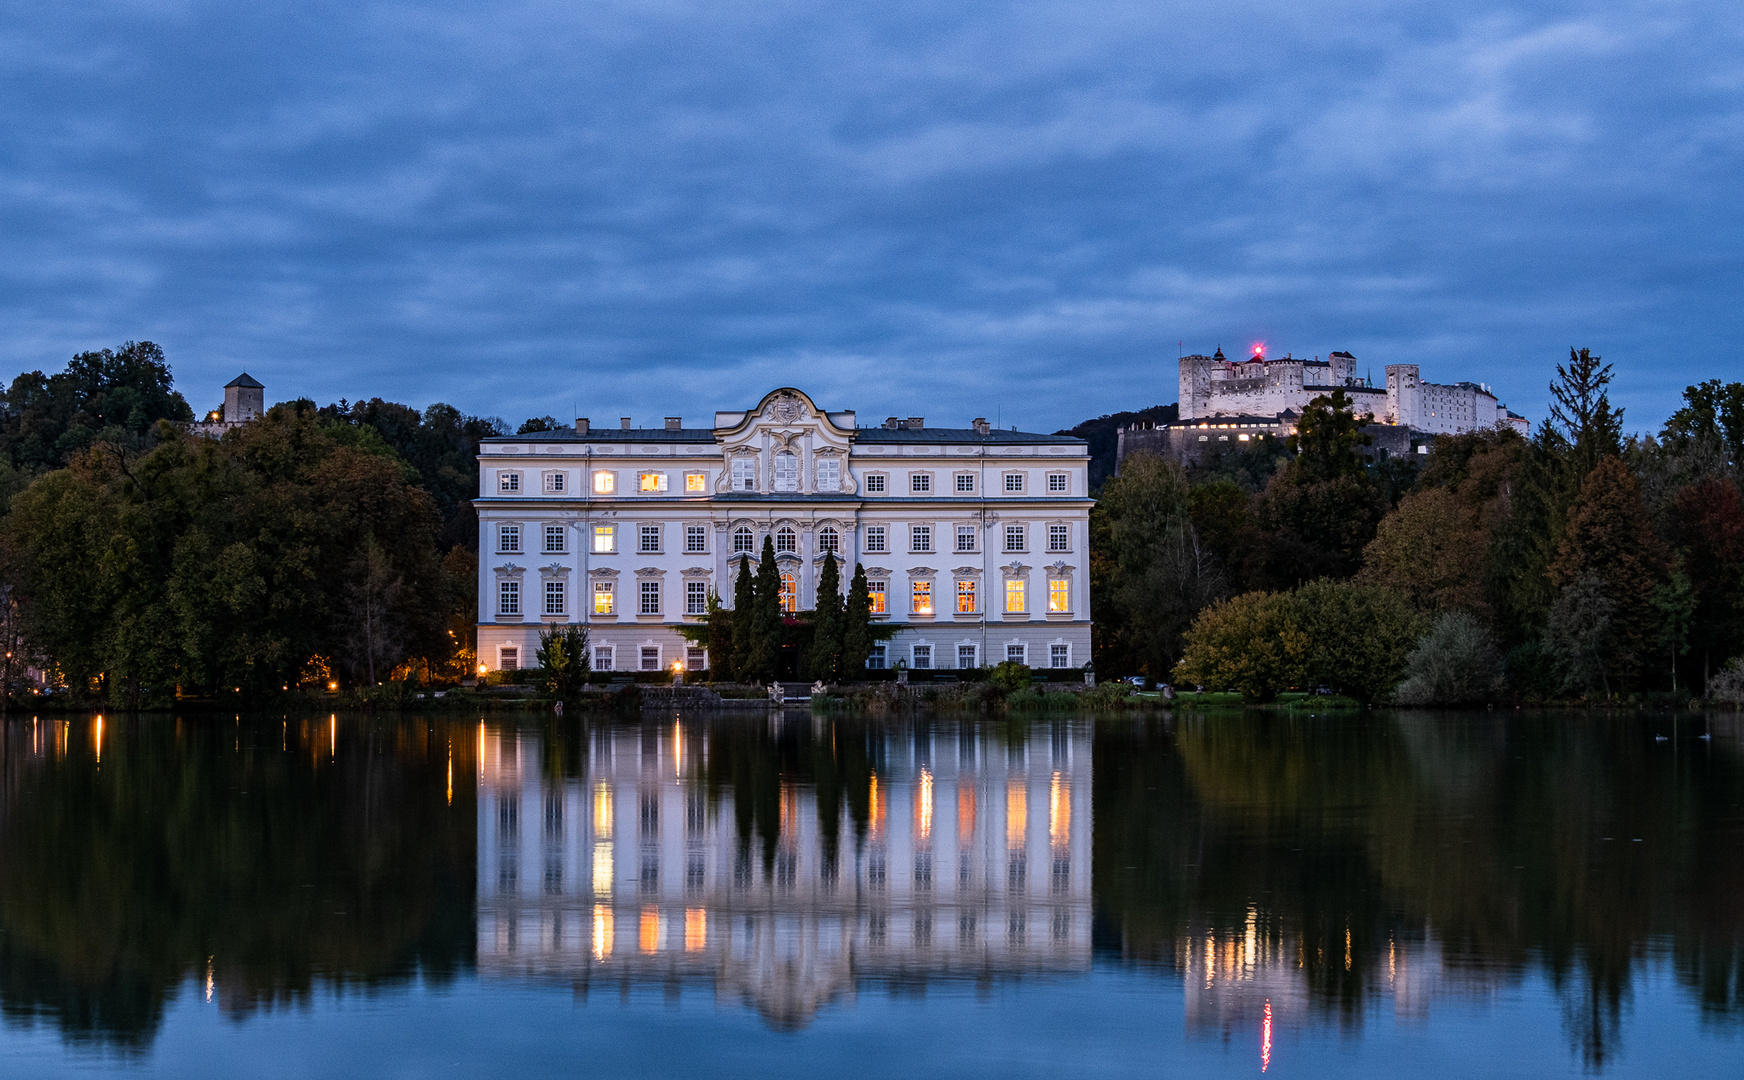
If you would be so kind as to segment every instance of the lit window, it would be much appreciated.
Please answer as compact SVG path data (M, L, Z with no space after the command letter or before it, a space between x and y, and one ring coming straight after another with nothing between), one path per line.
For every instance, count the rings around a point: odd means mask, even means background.
M690 494L697 494L706 493L706 478L704 473L698 472L685 473L685 493Z
M958 474L955 478L955 490L960 493L972 493L975 489L975 478L973 474Z
M544 480L544 489L546 493L560 493L565 491L565 474L560 472L546 473Z
M499 614L506 615L520 615L520 582L511 580L506 580L499 583Z
M685 549L687 553L703 553L707 551L707 530L705 525L687 525L685 531L686 540Z
M921 615L932 615L933 611L932 583L928 581L916 581L912 583L911 598L911 613Z
M1013 578L1005 581L1005 611L1009 613L1022 613L1027 611L1027 580L1019 578Z
M499 529L499 552L506 553L520 553L521 530L519 524L500 524Z
M1048 478L1048 492L1053 493L1066 493L1069 487L1068 482L1068 473L1049 473Z
M784 451L774 454L772 468L772 480L773 490L777 492L797 492L799 487L799 472L798 457L791 452Z
M639 590L640 602L639 613L645 615L654 615L660 613L660 582L656 580L644 580L639 583Z
M1024 473L1007 473L1004 477L1004 490L1009 493L1020 493L1024 491Z
M976 586L974 580L960 580L956 583L957 613L970 614L976 612Z
M731 470L731 486L733 491L754 491L756 487L756 465L754 457L737 457L732 461Z
M1006 661L1021 664L1027 664L1026 646L1022 644L1006 644Z
M929 552L932 548L931 542L932 532L931 526L925 525L913 525L911 529L911 551L916 552Z
M958 668L966 670L978 667L977 649L976 645L959 645L957 651Z
M865 666L870 670L882 670L886 667L887 659L887 644L878 642L871 647Z
M798 593L796 577L792 574L786 573L780 575L779 605L782 612L792 613L798 611Z
M1070 583L1068 579L1059 578L1049 580L1049 612L1054 613L1065 613L1071 611L1070 596Z
M752 530L745 526L739 526L733 532L733 545L732 549L734 553L754 553L754 535Z
M593 525L593 539L592 550L596 553L612 553L616 551L615 536L615 525Z
M593 668L597 671L612 671L614 666L614 646L596 646L593 651Z
M911 475L911 491L917 493L931 492L931 473L916 473Z
M553 580L544 582L544 614L548 616L560 616L565 614L566 610L565 582Z
M976 531L975 526L957 526L956 535L956 551L961 552L972 552L976 550Z
M866 532L866 551L870 553L881 553L887 551L887 532L885 526L868 526Z
M549 553L562 553L565 549L565 526L554 524L546 524L544 528L544 552Z
M518 492L520 488L520 474L516 472L504 472L499 475L499 490L503 492Z
M595 494L607 495L615 493L615 473L608 471L596 471L593 475L593 490Z
M1065 668L1070 666L1070 646L1065 644L1052 644L1050 648L1050 666L1054 668Z
M657 671L661 669L660 647L656 646L642 646L640 650L640 669L644 671Z
M593 611L595 615L608 616L615 614L615 592L614 583L610 581L596 581L593 587Z
M841 462L836 458L821 458L817 463L816 469L817 477L817 490L821 492L836 492L840 490L841 482Z
M1049 525L1048 530L1048 551L1053 552L1063 552L1069 550L1069 527L1065 525Z
M655 493L667 491L667 474L650 472L640 474L638 485L640 491L646 493Z
M869 612L874 615L882 615L887 613L886 598L887 583L883 581L868 581Z
M702 581L688 581L686 585L686 613L690 615L702 615L707 613L707 583Z
M824 526L818 531L817 546L819 551L833 554L839 552L840 540L838 531L833 526Z
M1005 531L1005 552L1021 552L1025 550L1026 538L1026 527L1021 524L1006 524Z
M658 553L661 549L661 527L657 524L641 524L638 530L638 551L642 553Z
M777 553L793 553L797 551L797 535L794 529L788 526L783 526L776 532L775 543L775 549Z
M886 491L887 477L882 474L870 474L865 479L867 493L882 493Z
M927 670L932 668L932 650L930 645L913 645L912 650L912 667L917 670Z

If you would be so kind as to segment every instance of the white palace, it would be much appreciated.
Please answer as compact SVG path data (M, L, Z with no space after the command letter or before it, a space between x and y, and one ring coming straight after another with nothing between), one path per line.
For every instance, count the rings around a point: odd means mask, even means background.
M857 562L870 581L874 617L898 628L875 652L871 664L926 669L975 668L1013 658L1032 667L1078 668L1090 660L1087 443L1074 437L995 430L980 418L967 428L928 428L918 416L859 428L853 412L826 412L799 390L780 388L747 411L717 412L710 428L688 428L675 416L658 429L595 429L583 418L570 429L491 438L480 445L479 663L500 670L530 664L542 628L571 623L588 627L595 670L707 669L709 657L676 630L705 616L711 592L730 607L735 573L754 567L766 536L774 541L785 611L811 610L824 554L838 555L844 592Z

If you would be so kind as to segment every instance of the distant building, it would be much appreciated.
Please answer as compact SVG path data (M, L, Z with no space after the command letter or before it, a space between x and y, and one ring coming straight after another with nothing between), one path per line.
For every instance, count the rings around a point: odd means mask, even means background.
M193 426L195 433L215 438L238 426L262 418L266 410L264 399L264 384L244 372L225 386L223 409L209 414L205 422Z

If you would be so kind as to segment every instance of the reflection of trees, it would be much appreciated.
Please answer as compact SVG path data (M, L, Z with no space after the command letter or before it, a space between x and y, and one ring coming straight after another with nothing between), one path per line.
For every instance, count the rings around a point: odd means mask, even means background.
M219 1003L233 1012L306 998L316 980L371 987L421 974L441 982L471 963L475 731L425 723L107 719L99 765L89 721L12 723L6 730L0 785L0 1000L9 1016L50 1016L67 1036L138 1048L150 1043L169 997L187 977L210 978Z
M1192 927L1237 934L1255 904L1263 919L1299 940L1302 977L1312 1002L1357 1018L1393 947L1432 938L1450 981L1488 985L1538 964L1563 998L1567 1032L1586 1063L1597 1068L1613 1059L1635 965L1658 940L1673 941L1679 974L1710 1016L1744 1019L1744 826L1735 811L1744 774L1736 754L1698 743L1654 744L1649 729L1633 719L1385 716L1344 720L1266 714L1143 726L1099 729L1096 767L1096 889L1103 919L1129 957L1164 962Z

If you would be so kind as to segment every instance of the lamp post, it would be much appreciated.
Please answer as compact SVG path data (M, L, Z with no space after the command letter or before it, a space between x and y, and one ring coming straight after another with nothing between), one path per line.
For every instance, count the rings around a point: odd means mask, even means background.
M898 685L908 685L908 665L906 660L902 659L898 659L895 666L896 674L896 681Z

